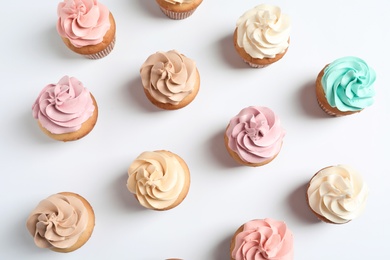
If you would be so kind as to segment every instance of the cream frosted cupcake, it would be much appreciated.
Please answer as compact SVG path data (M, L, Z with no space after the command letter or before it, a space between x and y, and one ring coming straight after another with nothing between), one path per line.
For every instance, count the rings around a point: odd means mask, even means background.
M52 195L41 201L28 217L26 225L28 230L33 237L36 245L41 248L47 248L54 251L66 253L74 251L84 245L89 239L93 231L95 223L95 217L93 209L87 200L78 194L70 192L64 192Z
M239 227L232 238L230 246L230 252L231 260L292 260L294 254L293 235L284 222L269 218L264 219L256 219L248 222Z
M184 19L192 15L200 4L201 4L203 0L156 0L156 1L160 8L162 12L170 18L175 20L179 20Z
M245 12L238 20L236 24L236 28L234 34L234 44L235 48L244 61L253 67L258 68L264 67L273 63L281 59L287 51L289 46L291 25L290 19L287 15L282 13L280 8L276 6L265 4L261 4Z
M98 116L98 107L95 99L91 93L86 89L80 81L73 77L65 76L56 84L49 84L42 90L34 103L32 107L33 116L38 122L39 127L45 134L54 139L60 141L72 141L77 140L87 135L95 126Z
M68 48L77 53L91 59L96 59L103 58L111 52L115 45L116 27L114 17L107 7L95 0L65 0L58 4L57 13L58 13L57 30L62 39Z
M351 56L340 58L325 66L320 72L316 81L316 94L319 105L326 113L332 116L341 116L353 114L361 111L365 108L373 104L375 92L373 86L376 79L376 74L374 70L367 65L365 61L357 57Z
M173 110L183 108L193 101L199 91L200 85L200 76L198 70L194 61L175 50L173 50L166 52L158 52L149 56L140 69L140 74L145 93L148 99L156 106L162 109Z
M133 161L128 170L128 176L127 187L130 192L134 194L139 203L146 208L163 211L171 209L179 205L187 195L190 187L190 172L188 167L184 160L179 156L171 152L164 150L157 150L159 151L147 152L143 152Z
M264 165L272 161L280 152L285 134L285 131L282 127L279 117L270 109L266 107L255 106L251 106L241 110L238 114L231 119L226 129L224 137L226 148L230 155L239 163L247 166L251 166L255 167Z
M344 165L337 165L324 168L317 172L310 180L307 191L307 201L312 212L321 220L327 223L342 224L349 222L362 214L366 204L368 193L368 189L360 174L350 166Z

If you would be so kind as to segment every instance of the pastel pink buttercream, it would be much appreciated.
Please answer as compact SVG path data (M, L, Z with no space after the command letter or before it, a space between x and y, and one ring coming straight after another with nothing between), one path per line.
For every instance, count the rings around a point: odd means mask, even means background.
M57 84L49 84L41 91L32 108L33 112L33 117L38 120L43 127L53 134L60 134L74 132L80 129L83 123L92 116L95 108L90 93L83 85L80 81L73 77L64 76Z
M281 126L280 118L270 109L266 107L252 106L242 109L239 114L231 119L228 127L226 131L226 135L228 138L228 147L232 150L244 161L251 163L261 163L277 155L281 148L283 139L285 135L285 131Z
M96 0L65 0L58 4L57 12L58 14L57 30L60 35L65 38L68 38L73 45L78 48L90 45L95 45L101 43L105 34L110 29L109 12L108 8L100 3Z
M293 237L292 233L284 222L267 218L263 220L253 220L248 222L243 225L243 230L235 236L235 246L232 251L232 258L236 260L293 260Z

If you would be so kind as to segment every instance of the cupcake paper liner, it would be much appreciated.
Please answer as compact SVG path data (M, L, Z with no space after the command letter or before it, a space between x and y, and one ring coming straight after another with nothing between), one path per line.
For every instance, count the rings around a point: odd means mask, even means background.
M196 9L190 10L192 11L184 12L175 12L165 9L161 7L160 6L161 11L167 16L172 19L177 20L181 20L186 18L192 15Z
M84 55L83 56L89 59L99 59L104 57L108 55L113 49L115 45L116 37L114 37L111 43L103 50L99 52L94 54Z

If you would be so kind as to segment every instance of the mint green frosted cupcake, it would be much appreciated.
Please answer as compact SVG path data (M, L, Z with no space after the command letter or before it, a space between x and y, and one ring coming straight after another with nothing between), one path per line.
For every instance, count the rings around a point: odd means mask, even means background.
M360 58L350 56L346 57L340 58L325 66L318 75L316 82L316 94L318 103L323 110L330 115L335 116L342 116L356 113L373 104L375 92L373 86L376 79L376 72L371 68Z

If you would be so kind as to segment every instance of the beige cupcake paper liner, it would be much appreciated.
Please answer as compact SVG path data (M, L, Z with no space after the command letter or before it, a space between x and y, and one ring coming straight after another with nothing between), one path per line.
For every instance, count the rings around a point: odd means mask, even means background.
M268 66L270 65L261 65L252 63L244 59L243 60L243 61L253 68L264 68Z
M110 44L103 50L99 52L94 54L84 55L83 56L89 59L99 59L104 57L108 55L113 49L115 45L116 39L116 37L114 37L114 38Z
M192 15L196 9L190 10L192 11L184 12L175 12L165 9L161 7L160 6L161 11L167 16L172 19L177 20L181 20L186 18Z

